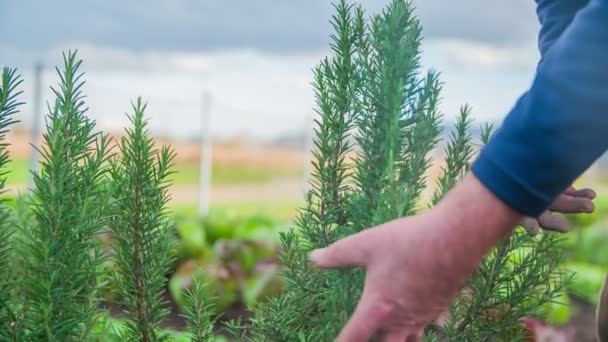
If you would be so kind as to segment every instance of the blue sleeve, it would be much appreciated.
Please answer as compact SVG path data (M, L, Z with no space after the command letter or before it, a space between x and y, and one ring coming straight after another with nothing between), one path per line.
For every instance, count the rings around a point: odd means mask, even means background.
M608 0L592 0L587 6L579 11L570 24L545 53L531 88L516 104L492 139L484 148L472 166L472 171L488 189L509 206L521 213L530 216L537 216L568 186L590 166L608 148Z
M589 0L536 0L537 5L536 10L541 27L539 35L539 51L543 57L548 50L562 34L571 23L578 11L585 7L589 2Z

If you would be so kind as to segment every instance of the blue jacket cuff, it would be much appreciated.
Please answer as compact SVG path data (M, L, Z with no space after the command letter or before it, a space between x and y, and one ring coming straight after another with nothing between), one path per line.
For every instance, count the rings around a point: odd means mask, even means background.
M550 201L531 190L515 177L510 175L502 168L494 162L482 151L479 157L473 164L471 169L473 173L480 181L488 189L496 196L507 205L516 211L524 215L532 217L537 217L550 205Z

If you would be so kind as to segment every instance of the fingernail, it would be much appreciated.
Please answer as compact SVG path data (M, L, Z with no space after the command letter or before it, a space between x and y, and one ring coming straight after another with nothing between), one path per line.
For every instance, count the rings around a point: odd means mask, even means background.
M588 198L591 199L595 199L597 195L595 191L593 190L589 190Z
M309 260L314 264L319 264L322 257L323 251L323 249L316 249L309 254Z

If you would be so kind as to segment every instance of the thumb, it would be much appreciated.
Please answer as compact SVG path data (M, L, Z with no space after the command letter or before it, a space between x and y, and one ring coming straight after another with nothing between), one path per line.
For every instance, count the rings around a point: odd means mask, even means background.
M341 240L340 240L325 248L319 249L312 251L309 257L310 261L315 265L322 268L355 267L364 267L368 256L367 247L360 237L360 233L346 238Z

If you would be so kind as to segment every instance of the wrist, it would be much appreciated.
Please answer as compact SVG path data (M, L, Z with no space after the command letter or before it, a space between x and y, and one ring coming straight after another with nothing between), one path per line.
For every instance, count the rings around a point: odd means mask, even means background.
M497 243L508 235L524 216L512 209L499 199L480 182L471 172L457 184L436 207L433 214L437 215L436 220L445 224L439 224L438 234L444 242L446 250L451 251L452 257L458 258L465 263L464 267L470 267L474 269L483 256L489 252Z

